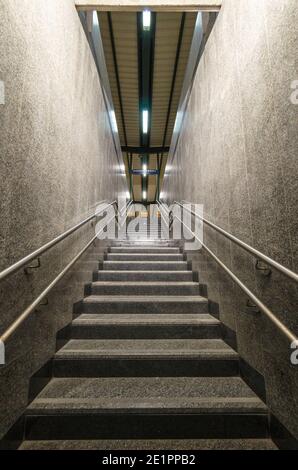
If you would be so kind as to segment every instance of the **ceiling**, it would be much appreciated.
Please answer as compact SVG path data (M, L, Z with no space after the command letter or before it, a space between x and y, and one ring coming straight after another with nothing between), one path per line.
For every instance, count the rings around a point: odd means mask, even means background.
M130 12L100 12L98 15L113 101L121 145L130 148L123 152L129 186L131 187L131 197L136 201L142 201L145 192L147 202L155 201L158 191L158 175L130 175L130 170L142 169L144 162L148 169L160 169L160 188L172 134L196 19L196 13L151 13L151 19L150 30L144 30L142 18L142 13ZM146 136L142 131L142 115L143 109L149 109L149 128ZM158 155L148 151L157 151L151 147L160 147ZM143 155L138 155L141 150Z

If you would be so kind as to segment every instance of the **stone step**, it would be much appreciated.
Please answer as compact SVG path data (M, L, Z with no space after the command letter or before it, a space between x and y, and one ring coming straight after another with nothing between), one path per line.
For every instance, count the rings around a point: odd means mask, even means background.
M190 263L185 261L113 261L105 260L103 263L103 269L106 270L142 270L140 271L147 270L155 270L160 271L158 270L175 271L184 271L190 269Z
M245 439L162 439L137 440L135 439L125 440L113 440L109 439L99 440L36 440L31 441L29 440L23 442L18 450L71 450L75 449L84 450L175 450L259 450L277 450L276 446L271 439L250 439Z
M180 252L180 248L178 247L164 247L154 246L156 247L148 246L140 247L130 246L124 247L126 246L114 247L112 246L107 250L111 253L171 253L175 253L179 254Z
M187 271L157 271L149 270L151 271L140 270L136 271L130 270L131 271L121 270L101 270L94 275L98 281L139 281L148 281L180 282L192 281L194 276L193 272L189 270Z
M217 319L208 314L154 314L150 315L136 314L82 314L72 322L69 331L69 337L79 339L101 339L109 338L119 339L172 338L206 338L221 338L222 334L221 329L221 322Z
M126 376L130 377L173 376L213 376L236 376L239 372L238 354L233 350L221 339L106 339L102 340L94 339L72 339L54 355L53 375L57 377L121 377Z
M58 439L169 439L264 438L268 436L268 411L265 405L239 377L112 377L84 378L53 378L27 408L26 417L25 439L37 439L41 440Z
M178 314L182 312L187 313L208 313L208 300L201 296L117 296L99 296L93 295L85 298L80 304L81 313L133 313L144 314L165 313Z
M146 239L142 241L140 240L137 242L132 240L126 239L122 239L124 240L112 240L110 246L113 247L129 246L140 247L146 246L153 247L151 246L167 247L179 247L180 245L180 241L170 239L150 240Z
M107 282L99 281L86 285L86 293L90 295L179 295L191 295L189 296L200 295L200 285L196 282L167 282L167 283L160 281L130 281L126 282L122 281L115 281Z
M186 255L182 254L183 253L178 254L150 253L107 253L104 258L109 261L143 261L141 262L156 261L158 262L163 261L168 261L173 262L186 260Z

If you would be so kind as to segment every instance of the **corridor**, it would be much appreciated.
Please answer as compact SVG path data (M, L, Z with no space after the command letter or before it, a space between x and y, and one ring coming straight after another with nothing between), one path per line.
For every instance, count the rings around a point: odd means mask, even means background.
M217 451L259 451L298 450L297 194L298 106L298 9L295 0L11 0L0 0L0 306L0 449L29 462L42 451L76 451L79 458L111 459L123 455L137 458L136 467L152 455L175 456L178 465L184 456L198 466L201 454L210 459L232 454Z

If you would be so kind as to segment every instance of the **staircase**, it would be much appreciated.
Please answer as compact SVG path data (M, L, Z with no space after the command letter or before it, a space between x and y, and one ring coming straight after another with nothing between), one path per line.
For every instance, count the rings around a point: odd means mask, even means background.
M222 326L220 320L209 313L209 302L202 294L198 279L179 244L169 240L156 240L140 241L124 240L112 242L92 284L86 286L86 297L76 307L73 322L67 330L68 336L53 358L51 380L29 405L25 415L25 439L19 449L176 449L275 449L274 443L268 438L268 411L265 405L239 376L239 355L222 340Z
M153 214L151 214L151 218L147 212L147 217L138 217L137 220L138 222L136 230L134 227L130 230L129 223L127 229L127 236L130 241L154 241L166 238L169 234L165 234L161 224L161 216L158 217L156 212Z

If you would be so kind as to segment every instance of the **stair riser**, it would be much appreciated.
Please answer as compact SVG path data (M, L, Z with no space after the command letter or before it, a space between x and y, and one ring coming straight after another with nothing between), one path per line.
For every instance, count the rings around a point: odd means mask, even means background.
M222 333L219 325L198 326L180 325L91 325L73 325L71 328L70 337L73 339L180 339L218 339L222 338Z
M94 280L103 281L141 281L162 281L166 282L168 281L185 282L193 280L193 274L191 271L179 272L166 272L162 273L153 271L148 273L136 272L110 272L100 271L94 274Z
M129 286L124 285L122 286L87 286L85 291L86 295L158 295L180 295L184 296L191 295L200 295L200 290L199 286L179 286L175 285L173 286L164 284L166 285L160 286L156 286L152 285L144 286L133 285Z
M156 262L165 261L181 261L186 260L186 255L180 254L127 254L109 253L105 255L105 259L109 261L158 261Z
M154 241L150 240L145 240L137 242L132 240L126 239L128 240L122 241L112 241L110 246L113 247L126 247L124 246L140 248L145 246L149 247L153 247L155 246L162 247L180 247L180 243L176 241L172 240L158 240Z
M98 302L83 302L81 308L81 313L96 313L100 314L107 313L132 313L130 314L138 313L147 314L170 313L174 314L185 313L208 313L208 302L167 302L167 301L151 302L135 301L117 302L118 301Z
M172 271L185 271L189 269L189 265L185 262L167 263L152 262L152 263L143 262L139 263L130 262L116 263L118 262L105 261L103 264L103 270L135 270L133 271L139 270L143 271L149 270L153 270L161 271L159 270Z
M146 359L128 359L124 358L116 359L88 359L90 358L78 359L55 359L53 363L53 373L54 377L153 377L157 376L162 377L230 377L239 374L238 360L217 360L183 359L156 359L152 358Z
M133 415L125 413L119 414L107 413L109 414L97 413L84 414L79 412L73 415L63 413L46 415L38 414L26 417L26 431L25 438L31 440L36 439L41 440L54 439L135 439L139 438L144 439L188 439L200 438L204 439L221 438L264 438L268 436L268 420L267 415L217 414L182 414L178 413L166 414L158 414L137 412Z
M166 248L150 247L137 248L129 247L112 247L108 249L109 254L110 253L140 253L140 254L145 253L149 253L170 254L178 254L180 253L180 249L175 247L171 248L170 247Z

